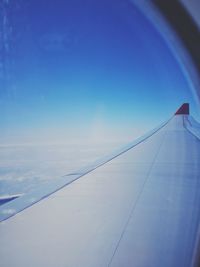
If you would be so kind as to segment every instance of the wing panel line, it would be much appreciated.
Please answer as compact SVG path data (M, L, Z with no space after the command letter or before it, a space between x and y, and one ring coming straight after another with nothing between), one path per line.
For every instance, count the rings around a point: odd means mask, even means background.
M157 153L156 153L148 172L146 176L146 178L142 186L141 191L140 191L136 200L133 204L131 210L130 214L129 215L126 223L118 241L115 249L108 265L108 267L110 267L118 249L122 239L126 231L128 225L130 221L133 216L134 212L138 202L139 201L142 194L144 190L146 184L150 176L156 160L160 151L164 141L167 133L165 131L163 134L163 137L159 147L158 148Z

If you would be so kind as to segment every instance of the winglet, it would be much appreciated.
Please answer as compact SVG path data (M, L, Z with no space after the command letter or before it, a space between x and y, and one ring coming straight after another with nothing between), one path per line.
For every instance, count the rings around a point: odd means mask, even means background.
M189 103L184 103L175 113L175 115L189 115Z

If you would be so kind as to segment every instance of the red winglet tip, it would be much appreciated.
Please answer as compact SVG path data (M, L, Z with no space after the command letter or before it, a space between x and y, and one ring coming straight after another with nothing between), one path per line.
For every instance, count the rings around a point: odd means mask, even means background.
M175 113L175 115L189 115L189 103L184 103Z

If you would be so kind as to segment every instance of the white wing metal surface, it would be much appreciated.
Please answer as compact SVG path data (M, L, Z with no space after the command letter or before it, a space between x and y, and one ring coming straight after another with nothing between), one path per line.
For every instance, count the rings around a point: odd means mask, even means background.
M161 127L146 137L135 143L122 152L94 166L83 173L73 174L76 180L61 189L50 195L49 188L47 197L28 208L20 203L20 198L27 204L28 197L23 196L4 205L0 209L2 221L0 225L0 265L4 267L18 266L43 267L103 267L107 266L118 267L175 267L179 266L183 267L198 266L199 231L200 213L200 141L197 134L198 130L197 124L186 114L177 114ZM10 209L11 218L4 216ZM13 211L15 208L19 213ZM195 127L195 132L191 131Z

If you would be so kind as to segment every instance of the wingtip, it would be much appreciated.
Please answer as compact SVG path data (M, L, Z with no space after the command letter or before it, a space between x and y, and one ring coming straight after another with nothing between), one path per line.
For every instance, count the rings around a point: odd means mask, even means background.
M186 103L182 104L182 105L175 113L175 115L189 115L189 103Z

